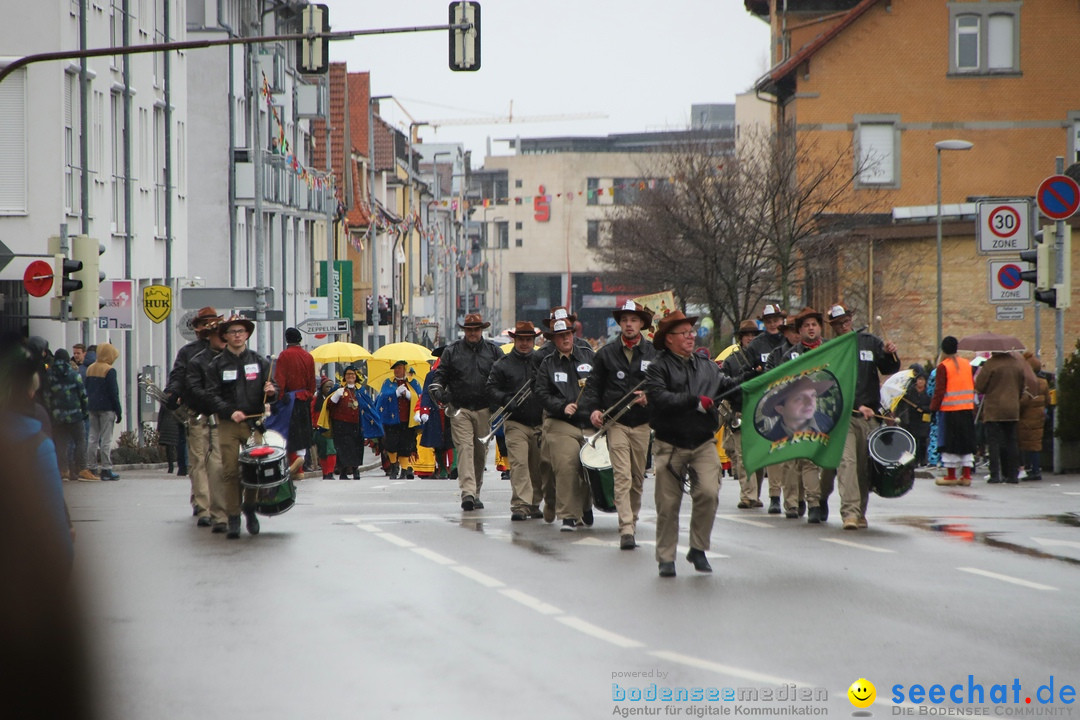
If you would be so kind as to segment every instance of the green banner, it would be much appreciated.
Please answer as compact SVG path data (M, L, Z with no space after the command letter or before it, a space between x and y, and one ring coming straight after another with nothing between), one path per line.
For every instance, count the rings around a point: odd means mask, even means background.
M329 317L344 317L354 321L353 310L352 261L348 260L335 261L334 266L337 272L337 293L330 300L328 309ZM317 297L329 297L327 290L326 261L318 261L320 285L317 291Z
M840 462L853 407L858 359L857 333L851 332L827 342L743 384L742 441L743 463L748 474L768 465L794 459L805 458L824 468L836 468Z

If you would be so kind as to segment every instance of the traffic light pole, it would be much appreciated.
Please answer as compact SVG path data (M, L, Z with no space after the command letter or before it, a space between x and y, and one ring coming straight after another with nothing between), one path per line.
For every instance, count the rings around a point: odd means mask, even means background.
M1065 350L1064 333L1064 305L1068 304L1067 300L1063 302L1058 302L1055 311L1055 345L1056 351L1055 384L1060 377L1063 367L1063 358ZM1055 225L1055 287L1062 288L1065 281L1064 272L1065 268L1064 247L1064 220L1056 220ZM1062 473L1061 441L1058 435L1058 431L1060 420L1060 413L1055 410L1053 423L1054 435L1053 445L1054 451L1053 471L1056 475ZM1058 156L1055 162L1055 173L1060 176L1064 171L1064 157Z

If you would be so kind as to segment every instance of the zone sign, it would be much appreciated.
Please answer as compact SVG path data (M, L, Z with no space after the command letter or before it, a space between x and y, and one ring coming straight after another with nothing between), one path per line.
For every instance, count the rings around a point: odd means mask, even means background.
M978 249L979 253L1010 253L1014 254L1031 248L1030 215L1030 202L1025 200L989 200L977 202L977 220Z

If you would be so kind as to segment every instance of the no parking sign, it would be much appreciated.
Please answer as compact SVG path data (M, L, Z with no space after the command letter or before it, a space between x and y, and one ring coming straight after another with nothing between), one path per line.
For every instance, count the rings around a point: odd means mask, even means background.
M989 261L989 303L1012 303L1029 302L1031 298L1031 284L1023 281L1020 276L1021 271L1031 269L1028 262L1012 260L1008 261Z

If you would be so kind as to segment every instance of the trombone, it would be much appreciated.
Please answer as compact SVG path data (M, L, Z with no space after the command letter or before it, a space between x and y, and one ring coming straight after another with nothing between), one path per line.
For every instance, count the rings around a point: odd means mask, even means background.
M602 413L603 423L596 433L586 438L585 441L590 447L595 447L595 443L609 430L611 426L633 407L635 398L635 393L646 381L645 377L633 387L609 408Z
M531 377L511 398L492 415L491 432L482 438L478 438L478 442L486 446L502 426L509 418L512 411L519 405L529 398L532 393L532 386L533 380Z

